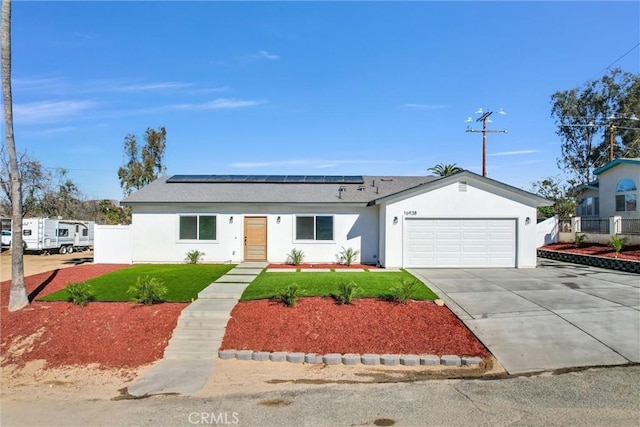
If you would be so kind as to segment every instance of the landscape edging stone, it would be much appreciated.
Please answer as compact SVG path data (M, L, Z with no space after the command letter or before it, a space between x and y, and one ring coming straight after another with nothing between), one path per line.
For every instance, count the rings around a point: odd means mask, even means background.
M289 352L276 352L241 350L231 350L221 350L217 353L219 358L225 360L235 358L239 360L265 361L313 364L342 365L380 365L395 366L401 364L407 366L435 366L439 365L452 366L479 366L483 359L479 357L448 355L439 356L435 355L427 355L367 354L361 355L349 353L345 354L333 353L322 355L313 353Z
M640 262L624 259L580 254L569 252L551 250L537 249L537 257L559 261L596 267L620 271L640 274Z

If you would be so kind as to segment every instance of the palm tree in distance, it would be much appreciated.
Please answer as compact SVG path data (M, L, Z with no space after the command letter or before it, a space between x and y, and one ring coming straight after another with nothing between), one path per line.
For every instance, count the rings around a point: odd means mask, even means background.
M459 167L455 164L439 164L427 170L432 172L436 175L443 177L450 176L465 170L463 168Z

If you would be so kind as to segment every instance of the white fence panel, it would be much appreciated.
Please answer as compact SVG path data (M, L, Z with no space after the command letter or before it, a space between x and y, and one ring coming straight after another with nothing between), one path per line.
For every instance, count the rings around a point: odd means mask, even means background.
M536 247L538 248L551 243L557 243L559 238L559 219L555 216L537 224Z
M132 264L132 256L130 236L130 226L126 225L95 225L94 234L94 263L99 264Z

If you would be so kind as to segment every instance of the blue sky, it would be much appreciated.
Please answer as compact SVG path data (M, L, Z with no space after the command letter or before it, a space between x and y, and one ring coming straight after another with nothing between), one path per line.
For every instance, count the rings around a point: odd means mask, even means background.
M168 174L302 174L424 175L436 163L452 163L481 174L481 134L465 132L465 119L480 108L507 111L507 115L494 114L490 129L508 129L508 134L488 134L488 177L528 190L532 181L561 173L555 164L561 149L550 114L550 95L556 91L573 88L593 78L640 41L640 2L95 2L13 2L13 68L16 145L52 168L65 167L87 197L122 199L116 170L123 164L123 140L129 132L141 137L147 127L166 126ZM640 73L640 48L636 48L614 64L627 71Z

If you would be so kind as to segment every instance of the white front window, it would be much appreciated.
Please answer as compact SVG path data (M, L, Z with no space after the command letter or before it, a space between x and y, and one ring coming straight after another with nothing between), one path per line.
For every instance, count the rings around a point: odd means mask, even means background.
M296 216L295 229L296 227L295 234L296 240L308 240L329 241L334 239L334 216L312 215L301 215Z
M216 226L216 215L181 215L179 218L179 240L216 240L217 233Z

